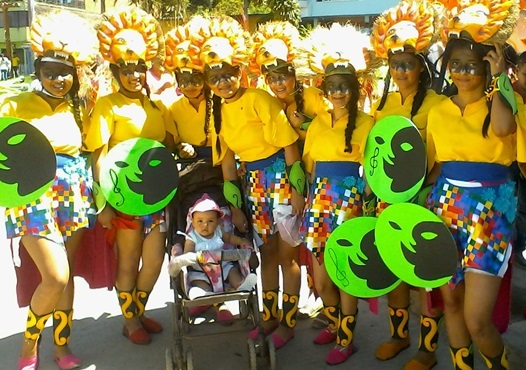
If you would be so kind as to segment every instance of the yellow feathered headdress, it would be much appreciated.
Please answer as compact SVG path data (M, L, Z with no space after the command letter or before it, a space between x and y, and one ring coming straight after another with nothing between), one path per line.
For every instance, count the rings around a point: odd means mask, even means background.
M439 36L438 26L439 24L435 9L428 1L407 0L403 0L396 6L387 10L377 18L374 24L372 34L372 41L376 54L380 58L387 59L390 53L403 52L408 48L417 53L426 53L431 45L436 42Z
M365 72L369 68L371 44L368 36L358 30L350 24L342 25L338 23L333 23L329 28L322 26L316 26L305 41L308 56L309 66L314 73L326 75L353 73L353 69L357 72ZM342 42L342 40L350 40L347 42Z
M253 34L252 40L254 51L250 63L250 71L256 74L266 73L273 70L292 64L297 56L297 48L300 40L298 30L291 23L282 21L271 21L263 24L259 26L258 31Z
M519 0L458 0L457 6L449 11L447 17L447 21L444 27L442 38L446 40L451 38L468 37L476 42L490 45L496 43L504 43L512 33L519 16Z
M200 28L199 32L192 34L192 43L201 44L200 59L203 65L213 68L220 68L224 62L233 66L247 66L250 57L251 51L249 40L249 36L235 19L225 16L210 19L207 27Z
M117 10L115 13L105 14L105 19L100 25L97 36L100 44L100 51L103 57L111 63L137 64L141 61L146 62L150 61L159 55L159 39L163 39L159 32L160 28L153 17L139 8L135 7L126 7L128 8Z
M77 66L91 64L96 58L98 51L98 44L95 31L92 25L82 18L70 12L52 12L37 17L31 25L30 33L31 47L33 51L45 61L49 58L49 61L60 62L73 66Z
M166 54L165 67L171 71L177 70L183 72L202 72L204 68L202 61L200 59L200 55L203 39L198 37L191 38L195 35L202 33L201 29L208 27L209 21L201 16L195 16L187 23L177 27L167 33L165 38Z

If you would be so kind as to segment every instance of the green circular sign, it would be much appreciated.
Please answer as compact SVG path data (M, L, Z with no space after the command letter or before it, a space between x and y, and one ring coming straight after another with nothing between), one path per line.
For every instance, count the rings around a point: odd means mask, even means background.
M56 156L52 146L44 134L31 124L14 117L1 117L0 122L0 206L7 207L13 207L25 205L41 197L52 185L56 174Z
M425 146L417 128L410 120L402 116L392 115L379 120L373 127L368 136L364 156L364 171L368 184L376 195L385 202L392 204L406 202L416 195L424 181L427 163Z
M143 138L135 138L120 143L111 149L103 161L100 174L100 183L102 191L108 202L117 210L125 214L139 216L151 214L164 208L171 200L176 193L179 179L176 163L171 154L162 144L154 140Z
M453 275L457 266L458 256L455 242L448 228L436 214L421 206L410 203L401 203L388 206L380 215L376 227L376 241L381 257L394 274L407 283L416 287L433 288L441 286L447 283Z
M363 298L377 297L386 294L399 285L400 281L388 268L382 260L375 244L374 232L377 219L373 217L356 217L344 222L333 231L329 237L324 251L324 263L329 276L334 283L341 289L352 296Z

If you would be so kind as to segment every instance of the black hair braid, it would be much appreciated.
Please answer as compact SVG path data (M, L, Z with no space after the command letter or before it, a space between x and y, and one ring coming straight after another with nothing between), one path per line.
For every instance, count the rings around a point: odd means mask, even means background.
M411 121L418 112L424 101L427 94L427 90L428 90L431 84L431 76L428 67L429 64L427 60L424 56L419 55L417 56L423 64L424 68L420 75L419 79L417 92L414 97L411 111L410 116Z
M214 121L214 126L217 137L220 133L222 120L221 114L221 112L222 100L220 96L214 95L212 99L213 103L212 106L212 110ZM217 140L216 143L216 149L219 155L221 152L221 145L219 140Z
M154 108L159 110L159 108L156 103L152 100L150 96L151 92L150 88L145 79L143 86L143 87L146 91L146 96L147 96L150 103Z
M73 76L73 84L69 92L69 95L71 99L71 107L73 112L74 118L79 128L81 133L83 133L83 121L81 116L80 99L78 94L80 87L80 85L76 71Z
M377 111L381 111L385 105L389 91L391 81L391 77L389 69L384 79L384 87L382 96L379 104L377 108Z
M203 87L203 92L205 99L205 112L204 129L204 133L207 138L210 131L210 120L212 112L212 97L211 90L206 86Z
M301 112L304 113L304 95L303 97L304 89L303 85L300 81L296 80L295 85L294 100L295 98L296 108L297 112Z
M350 86L350 100L348 104L349 115L348 116L348 120L345 131L345 153L352 153L352 148L351 141L353 132L356 127L356 123L358 115L358 103L360 96L360 84L355 74L351 74L353 75L348 75L348 79Z

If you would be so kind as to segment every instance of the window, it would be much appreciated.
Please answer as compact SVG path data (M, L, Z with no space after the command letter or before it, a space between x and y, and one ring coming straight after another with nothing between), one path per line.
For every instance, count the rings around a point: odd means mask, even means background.
M10 28L14 28L29 27L29 24L28 11L10 11L8 12L9 20L9 24ZM0 18L0 28L4 28L3 16L1 17Z

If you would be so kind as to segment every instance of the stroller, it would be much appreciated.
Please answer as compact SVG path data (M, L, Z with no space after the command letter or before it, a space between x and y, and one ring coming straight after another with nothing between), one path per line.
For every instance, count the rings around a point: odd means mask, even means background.
M201 336L208 335L218 335L238 331L247 331L253 327L259 325L259 313L257 289L249 291L225 291L190 299L187 293L186 280L183 268L179 274L179 269L170 272L170 282L174 295L174 302L172 306L173 338L171 345L165 352L167 370L178 369L194 369L194 359L191 348L188 342ZM172 255L172 246L179 245L184 245L185 236L180 233L187 230L187 216L189 208L206 192L221 208L229 206L223 195L223 186L222 173L220 167L213 167L210 161L200 159L198 160L178 160L181 167L179 188L168 210L169 223L168 234L168 255ZM189 261L187 265L198 263L203 267L203 271L207 271L206 263L210 262L220 267L222 261L237 261L241 264L250 265L250 272L255 272L258 262L255 253L251 250L239 250L234 248L230 250L224 250L220 252L197 252L196 257L193 261ZM198 323L196 319L189 314L189 308L219 304L231 301L237 301L239 306L239 314L234 315L234 324L226 327L205 316L204 321ZM250 369L256 369L256 352L249 347ZM252 240L251 235L246 238ZM200 315L199 320L204 320Z

